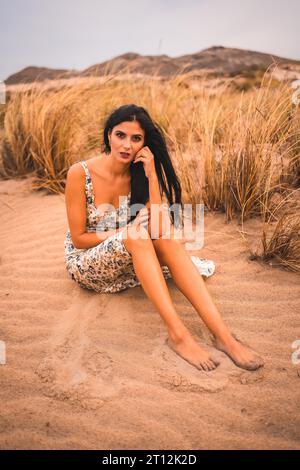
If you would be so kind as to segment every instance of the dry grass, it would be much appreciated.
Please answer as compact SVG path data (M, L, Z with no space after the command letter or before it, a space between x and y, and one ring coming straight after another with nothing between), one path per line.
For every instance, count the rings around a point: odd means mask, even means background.
M300 273L300 188L289 188L282 192L276 192L271 210L265 211L261 228L260 243L260 248L254 251L244 236L244 240L249 250L250 254L249 259L263 261L274 267L278 267L295 272Z
M299 137L300 119L300 105L295 110L295 116L292 122L293 131L289 140L289 144L291 149L291 157L289 160L289 164L287 174L287 182L295 187L300 187L300 141Z
M205 202L210 209L220 209L225 211L227 220L231 220L236 214L241 222L254 215L264 214L269 204L269 200L274 191L282 185L286 171L285 161L290 159L292 155L292 147L287 145L293 132L289 119L293 120L293 112L289 88L284 85L275 90L270 90L267 82L264 87L246 94L242 94L234 99L230 99L212 113L215 120L208 119L208 123L199 127L199 134L202 138L202 153L204 157L206 184L204 198ZM222 124L217 126L216 121L218 117Z
M275 267L280 267L295 272L300 273L300 217L299 213L293 214L286 213L281 216L277 222L270 235L270 226L266 226L263 228L261 241L262 243L262 249L260 254L256 253L251 255L250 259L260 259Z
M2 174L7 177L23 175L32 172L36 178L34 185L35 189L44 188L52 192L58 192L63 190L66 173L66 169L71 163L75 155L83 153L85 146L85 140L82 134L83 130L80 108L80 102L82 89L74 88L62 89L54 93L43 87L34 88L24 93L20 92L16 93L9 103L5 116L4 125L5 134L3 143Z
M267 259L273 251L278 259L288 260L294 271L299 261L299 245L296 241L297 224L291 225L282 213L279 218L274 215L274 202L279 194L284 202L279 206L284 209L287 195L292 188L298 188L300 181L300 130L299 109L292 102L292 89L284 83L274 85L271 70L262 77L260 87L250 87L247 92L236 92L229 81L210 90L204 78L199 81L191 73L178 75L169 80L137 76L134 81L128 77L108 73L105 77L65 81L58 87L40 84L13 92L1 115L3 126L1 177L7 178L31 174L35 176L34 189L43 188L51 192L63 192L67 170L73 162L100 153L103 149L102 135L105 118L116 107L126 103L135 103L146 108L163 130L183 187L183 201L194 204L203 202L208 210L225 212L227 222L236 217L240 224L254 216L259 216L266 225L262 233L262 258ZM266 229L276 219L277 225L271 239L267 241Z

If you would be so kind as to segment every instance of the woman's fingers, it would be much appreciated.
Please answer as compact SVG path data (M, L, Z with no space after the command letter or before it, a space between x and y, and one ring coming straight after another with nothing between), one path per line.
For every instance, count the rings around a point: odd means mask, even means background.
M147 208L142 208L136 217L134 221L134 224L137 225L147 225L149 220L149 213Z
M148 225L150 218L150 214L148 209L146 208L142 208L138 215L138 224L144 226L144 227Z
M149 220L149 216L147 215L142 215L139 220L140 225L143 225L144 226L148 224Z

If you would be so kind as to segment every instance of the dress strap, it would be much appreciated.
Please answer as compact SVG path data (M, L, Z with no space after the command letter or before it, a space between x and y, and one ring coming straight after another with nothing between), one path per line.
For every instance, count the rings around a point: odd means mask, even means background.
M94 194L92 182L90 174L86 161L80 161L79 163L81 164L85 172L86 177L85 184L86 194L87 202L90 203L94 203Z

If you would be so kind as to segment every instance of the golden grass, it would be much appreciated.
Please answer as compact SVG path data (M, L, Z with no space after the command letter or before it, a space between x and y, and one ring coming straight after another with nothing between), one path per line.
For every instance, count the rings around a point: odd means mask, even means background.
M260 259L275 267L281 267L285 269L299 273L300 271L300 214L298 213L293 214L285 213L279 219L270 234L270 226L264 226L261 239L262 249L260 254L256 253L251 255L249 259Z
M50 192L63 192L67 170L72 163L103 151L102 133L105 119L114 108L126 103L134 103L145 107L163 130L176 168L182 181L183 202L195 204L203 202L208 210L225 212L227 222L236 217L241 225L252 216L259 216L268 226L274 219L274 195L282 194L284 198L290 187L297 188L300 182L300 129L299 110L292 101L293 90L285 83L274 85L271 70L263 76L259 86L242 93L235 91L231 81L220 81L218 86L209 88L207 80L198 78L191 73L182 73L167 80L136 75L135 79L110 73L102 77L61 81L59 86L38 83L11 93L9 101L2 110L3 133L0 171L3 178L34 174L34 189L43 188ZM280 215L272 238L267 242L266 230L262 232L263 259L268 259L273 250L278 259L289 259L294 271L297 264L295 253L300 247L295 241L296 224L292 225ZM285 230L287 235L286 245L291 257L282 249L280 237Z

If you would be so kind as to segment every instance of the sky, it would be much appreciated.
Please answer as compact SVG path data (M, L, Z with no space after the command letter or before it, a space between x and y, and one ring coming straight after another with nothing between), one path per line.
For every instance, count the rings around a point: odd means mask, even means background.
M0 80L4 80L10 75L28 66L83 70L88 67L128 52L134 52L144 55L155 55L166 54L172 57L195 53L212 46L232 47L270 53L283 57L300 60L300 4L299 0L124 0L0 0Z

